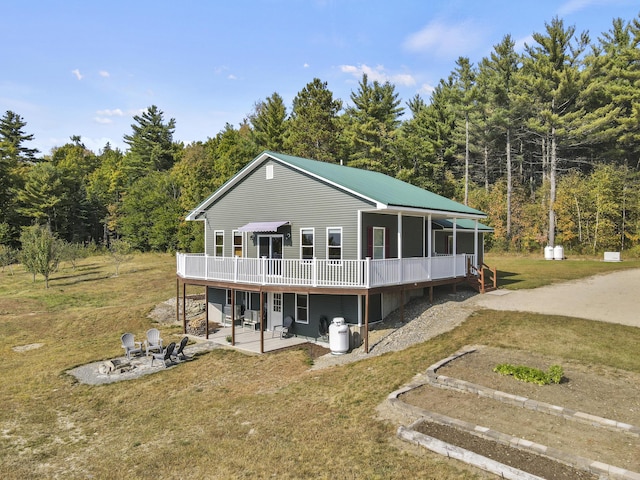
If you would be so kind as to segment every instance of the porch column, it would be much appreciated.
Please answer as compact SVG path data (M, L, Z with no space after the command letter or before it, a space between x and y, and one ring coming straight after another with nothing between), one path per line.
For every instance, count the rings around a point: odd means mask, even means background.
M476 218L475 222L474 235L474 252L476 267L478 270L480 267L480 263L478 247L478 221Z
M205 338L208 339L209 337L209 328L208 324L209 312L209 287L205 285Z
M365 298L365 335L364 339L365 349L365 353L369 353L368 337L369 333L369 324L368 326L369 320L369 291L368 289Z
M432 278L432 249L433 251L432 242L432 215L430 214L428 215L427 224L427 258L429 259L428 264L428 279L431 280Z
M428 215L427 224L427 257L430 258L432 257L432 252L433 248L432 247L432 215L430 214Z
M183 288L182 297L183 303L182 301L183 319L183 328L186 334L187 317L186 319L186 283L183 283Z
M397 230L398 252L398 258L401 259L403 258L402 245L402 214L398 212L397 221Z
M264 353L264 330L263 326L264 310L264 296L263 298L264 293L261 289L259 293L260 301L260 308L259 312L260 317L259 321L260 337L260 353Z
M402 260L403 256L402 239L402 214L398 212L397 221L397 230L398 230L397 234L398 248L397 247L398 253L398 260L399 258L398 267L398 277L401 283L404 281L403 272L403 264Z
M456 277L457 270L456 269L456 265L457 243L457 218L453 218L453 243L452 247L453 261L453 271L454 275L452 276Z
M235 344L235 289L231 288L231 314L232 326L231 324L232 332L231 334L232 338L231 345L234 346Z

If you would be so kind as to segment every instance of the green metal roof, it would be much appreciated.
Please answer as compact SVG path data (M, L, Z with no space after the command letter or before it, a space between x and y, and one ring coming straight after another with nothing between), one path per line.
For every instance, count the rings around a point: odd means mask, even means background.
M447 198L381 173L298 157L273 152L265 151L261 156L265 154L277 160L324 179L388 207L402 207L458 213L483 217L487 216L482 212Z
M473 231L475 230L475 221L470 219L456 219L455 223L457 229ZM453 219L437 219L432 222L437 224L446 229L453 229ZM480 223L478 223L478 230L482 232L492 232L495 230L491 227Z

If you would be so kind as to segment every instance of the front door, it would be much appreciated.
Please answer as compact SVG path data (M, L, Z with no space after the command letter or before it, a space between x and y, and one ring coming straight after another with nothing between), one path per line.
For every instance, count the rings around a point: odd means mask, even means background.
M282 270L280 261L283 257L283 235L260 235L258 238L258 257L261 258L265 257L270 260L267 263L267 275L281 275ZM275 260L277 261L271 261L271 259Z
M283 293L270 292L268 293L267 322L267 330L272 330L274 325L282 325L283 321Z

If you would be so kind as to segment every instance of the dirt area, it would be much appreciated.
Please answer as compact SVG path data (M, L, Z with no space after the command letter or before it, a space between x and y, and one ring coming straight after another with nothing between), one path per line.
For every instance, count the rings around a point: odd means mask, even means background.
M484 347L459 358L440 368L437 373L512 394L640 427L640 375L618 370L590 366L537 355L526 352ZM561 417L518 407L468 393L431 386L423 386L401 396L404 402L441 414L580 456L640 473L640 438L634 435L565 419ZM501 455L496 443L475 438L470 440L468 434L451 428L425 424L423 433L529 472L546 461L527 458L519 460L511 448ZM560 384L543 386L522 382L493 372L493 368L500 363L529 366L546 370L556 363L564 368L564 378ZM546 478L590 478L576 476L576 472L560 477L559 473L536 473Z

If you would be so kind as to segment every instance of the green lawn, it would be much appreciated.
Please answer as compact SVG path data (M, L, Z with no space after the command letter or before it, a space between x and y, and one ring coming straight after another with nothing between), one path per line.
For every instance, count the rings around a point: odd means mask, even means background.
M49 290L16 267L15 274L0 273L0 310L1 354L4 361L0 383L0 463L5 478L290 478L457 479L480 478L462 465L395 441L396 426L375 419L375 408L389 393L438 360L467 344L485 344L532 351L640 372L640 359L636 354L640 329L560 317L485 311L474 315L462 326L429 342L402 351L322 371L310 371L304 350L254 356L219 349L172 369L131 381L101 386L78 385L65 371L75 366L121 355L120 334L128 330L141 337L151 324L146 314L158 303L175 295L175 259L171 255L145 254L122 266L119 277L105 256L84 260L76 271L65 268L52 277ZM534 284L542 272L550 282L632 265L627 262L616 265L593 261L536 262L532 259L488 256L487 260L520 286ZM43 347L18 354L11 347L42 342ZM164 339L180 333L179 327L161 327Z

